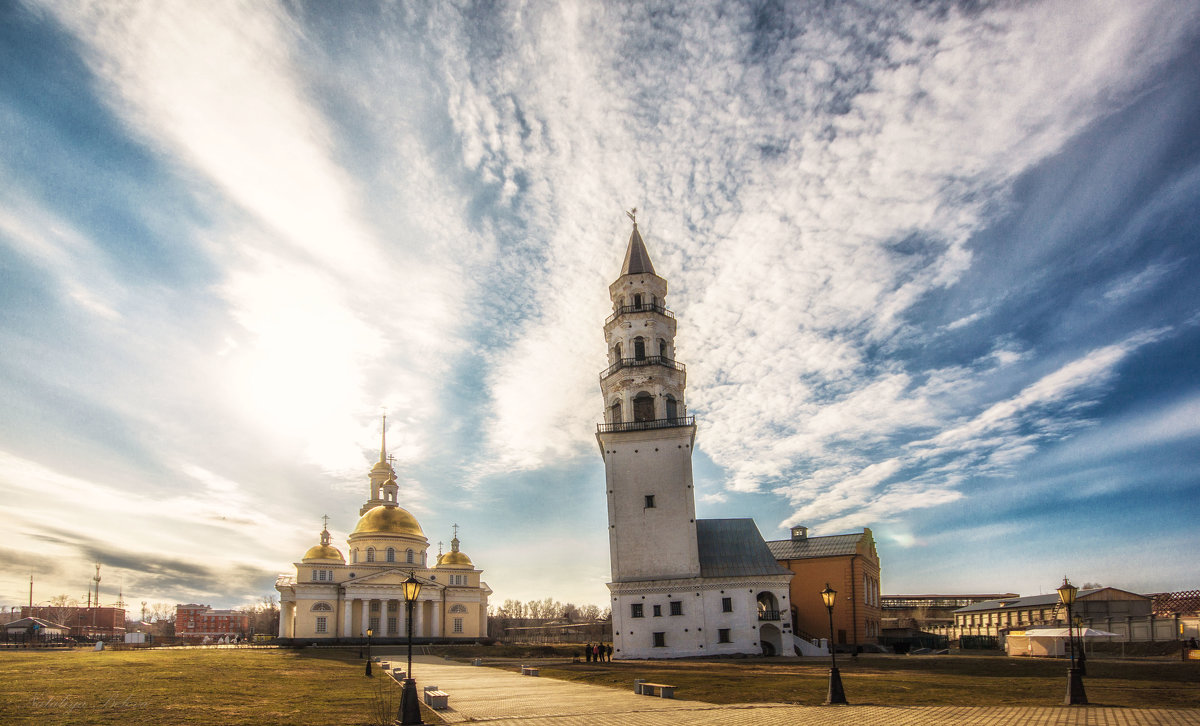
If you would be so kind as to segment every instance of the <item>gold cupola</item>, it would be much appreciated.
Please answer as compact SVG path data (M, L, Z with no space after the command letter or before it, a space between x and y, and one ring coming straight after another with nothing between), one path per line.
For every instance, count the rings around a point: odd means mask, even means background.
M436 566L440 568L463 568L474 569L473 563L469 557L459 549L460 543L455 533L455 537L451 541L451 551L441 555L439 555ZM457 524L454 529L457 530Z
M326 527L321 534L321 543L308 549L301 561L307 563L328 563L345 564L345 559L340 551L330 544L330 535Z
M379 535L397 535L424 539L425 535L415 517L401 507L394 505L377 505L361 516L350 537L357 540L356 536Z

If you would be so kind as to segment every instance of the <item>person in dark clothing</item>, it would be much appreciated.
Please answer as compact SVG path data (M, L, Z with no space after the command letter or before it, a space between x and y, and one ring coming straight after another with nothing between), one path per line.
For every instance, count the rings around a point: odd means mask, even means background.
M608 662L611 662L613 651L614 653L612 644L608 644L606 647L606 658Z
M589 641L585 647L585 654L586 662L590 663L592 660L593 646Z

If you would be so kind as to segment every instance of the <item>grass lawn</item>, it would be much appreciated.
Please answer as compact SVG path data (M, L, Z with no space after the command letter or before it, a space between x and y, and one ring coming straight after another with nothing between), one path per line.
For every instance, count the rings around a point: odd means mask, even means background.
M395 717L400 688L388 677L366 678L356 651L248 649L153 649L128 651L0 651L0 724L208 724L279 724L348 726L380 723L385 710L388 720ZM422 707L425 722L440 723L434 713Z
M839 657L838 664L847 698L854 705L1005 705L1060 706L1066 691L1068 665L1063 661L992 656L902 656L866 655L855 660ZM599 665L563 663L542 665L541 676L629 689L635 677L678 686L678 697L720 704L770 702L816 705L824 702L828 683L828 661L795 663L780 659L690 660L672 661L630 661ZM1200 708L1200 662L1090 660L1084 682L1091 705L1143 708Z

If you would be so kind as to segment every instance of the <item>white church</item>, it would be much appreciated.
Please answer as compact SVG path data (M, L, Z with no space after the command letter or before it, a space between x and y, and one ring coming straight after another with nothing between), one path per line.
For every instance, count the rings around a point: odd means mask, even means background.
M696 434L695 416L688 416L685 401L686 368L675 359L676 318L665 305L667 282L655 272L633 214L634 222L620 276L608 287L614 310L604 324L610 365L599 377L605 405L604 423L598 425L597 439L605 462L610 544L614 656L621 659L662 658L732 654L795 655L788 594L792 573L776 562L752 519L696 519L691 461Z

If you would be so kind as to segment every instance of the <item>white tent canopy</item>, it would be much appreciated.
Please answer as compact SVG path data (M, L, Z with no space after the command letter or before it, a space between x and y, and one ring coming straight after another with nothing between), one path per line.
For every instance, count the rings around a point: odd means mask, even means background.
M1067 639L1072 636L1084 639L1109 638L1125 638L1120 634L1089 628L1082 628L1073 632L1067 628L1028 629L1022 633L1012 632L1006 637L1005 647L1009 656L1043 656L1057 657L1067 654Z
M1044 629L1036 629L1026 630L1023 635L1030 638L1067 638L1073 633L1067 628L1048 628ZM1103 637L1124 637L1119 634L1090 628L1083 628L1073 631L1074 637L1092 638Z

